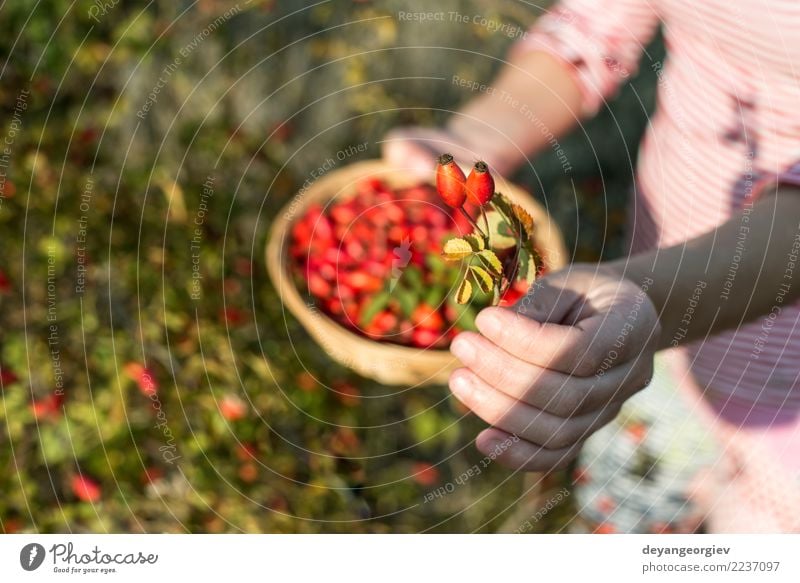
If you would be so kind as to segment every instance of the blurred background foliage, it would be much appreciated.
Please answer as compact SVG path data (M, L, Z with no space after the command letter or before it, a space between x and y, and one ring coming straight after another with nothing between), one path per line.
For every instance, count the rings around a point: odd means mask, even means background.
M357 377L331 362L284 311L264 272L263 249L272 217L324 160L351 145L367 142L367 152L347 160L379 157L381 135L400 123L439 124L471 94L449 82L453 75L488 82L514 38L473 23L400 21L398 12L431 11L424 0L284 2L274 0L122 2L82 0L6 0L0 8L1 103L4 138L12 137L0 210L0 364L2 375L0 418L0 522L3 531L222 532L455 532L512 530L526 519L512 503L523 493L522 479L492 465L436 501L425 502L425 495L449 484L482 459L470 443L482 424L459 408L443 387L398 392ZM545 203L559 223L578 261L619 255L633 153L653 102L654 77L648 66L606 111L563 142L574 171L566 175L551 151L515 177ZM439 1L434 9L525 27L547 8L517 1ZM558 530L571 511L565 502L536 525L536 530ZM202 297L192 299L192 239L199 247ZM84 476L98 491L75 488L76 476ZM85 257L85 288L79 291L79 267ZM567 478L555 476L546 485L558 489ZM20 95L27 106L13 122ZM54 392L60 377L63 382L63 403ZM658 60L661 49L657 42L650 54ZM181 457L167 464L164 451ZM214 184L204 200L203 183ZM147 97L160 84L154 104Z

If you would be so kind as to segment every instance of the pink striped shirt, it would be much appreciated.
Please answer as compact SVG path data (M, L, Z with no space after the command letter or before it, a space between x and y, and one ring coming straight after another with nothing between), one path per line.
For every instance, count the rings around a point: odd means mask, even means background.
M777 180L800 185L800 3L796 0L705 0L697 3L678 0L563 0L539 20L517 50L545 50L567 62L582 90L584 112L594 114L639 65L652 67L658 74L658 106L642 143L638 161L636 190L631 215L631 248L633 252L674 245L707 232L740 213L746 215L762 187ZM800 303L786 303L779 297L771 314L685 348L692 363L691 368L712 406L731 422L762 425L800 422ZM642 52L661 23L669 55L665 63L655 62ZM797 263L787 282L800 276L800 260L797 247L787 250L787 266ZM732 249L728 281L736 280L739 255L736 248ZM700 287L699 293L725 294L725 288ZM743 218L739 246L746 242L747 220Z

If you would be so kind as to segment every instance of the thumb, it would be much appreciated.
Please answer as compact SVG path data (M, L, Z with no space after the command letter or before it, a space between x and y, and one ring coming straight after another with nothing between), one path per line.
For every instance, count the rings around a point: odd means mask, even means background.
M511 308L514 312L541 323L574 324L576 319L574 315L576 304L580 305L580 296L573 290L555 285L545 277L534 282L522 298L517 301Z
M386 135L382 144L382 156L387 163L396 168L408 171L421 178L431 177L436 165L436 154L431 145L423 142L409 129L394 129Z

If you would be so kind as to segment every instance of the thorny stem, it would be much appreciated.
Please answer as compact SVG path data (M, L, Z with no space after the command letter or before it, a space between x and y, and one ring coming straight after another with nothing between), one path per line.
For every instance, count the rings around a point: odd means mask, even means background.
M480 206L480 210L482 217L483 217L486 230L486 235L487 239L489 238L489 234L490 230L488 220L488 218L483 205Z
M518 222L520 230L515 233L517 241L515 252L513 271L507 281L501 296L509 289L517 276L519 271L519 261L523 245L522 238L524 235L524 230Z
M484 238L488 238L486 234L478 225L470 215L466 211L463 207L459 207L459 210L470 223L474 229L476 229ZM488 227L487 230L488 232Z

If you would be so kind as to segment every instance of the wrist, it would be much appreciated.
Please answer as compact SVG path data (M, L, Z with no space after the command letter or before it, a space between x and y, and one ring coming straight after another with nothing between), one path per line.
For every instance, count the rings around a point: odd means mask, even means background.
M649 268L647 263L641 261L639 257L628 257L601 263L599 268L600 272L610 276L629 281L646 292L655 305L658 301L653 297L655 290L655 273L653 269ZM648 263L652 264L652 260Z
M663 320L664 312L664 305L659 294L659 283L654 269L652 269L653 261L646 256L635 256L602 263L599 268L600 272L610 277L627 282L637 287L643 297L643 302L649 305L652 312L652 336L656 345L661 348L661 337L664 326Z

